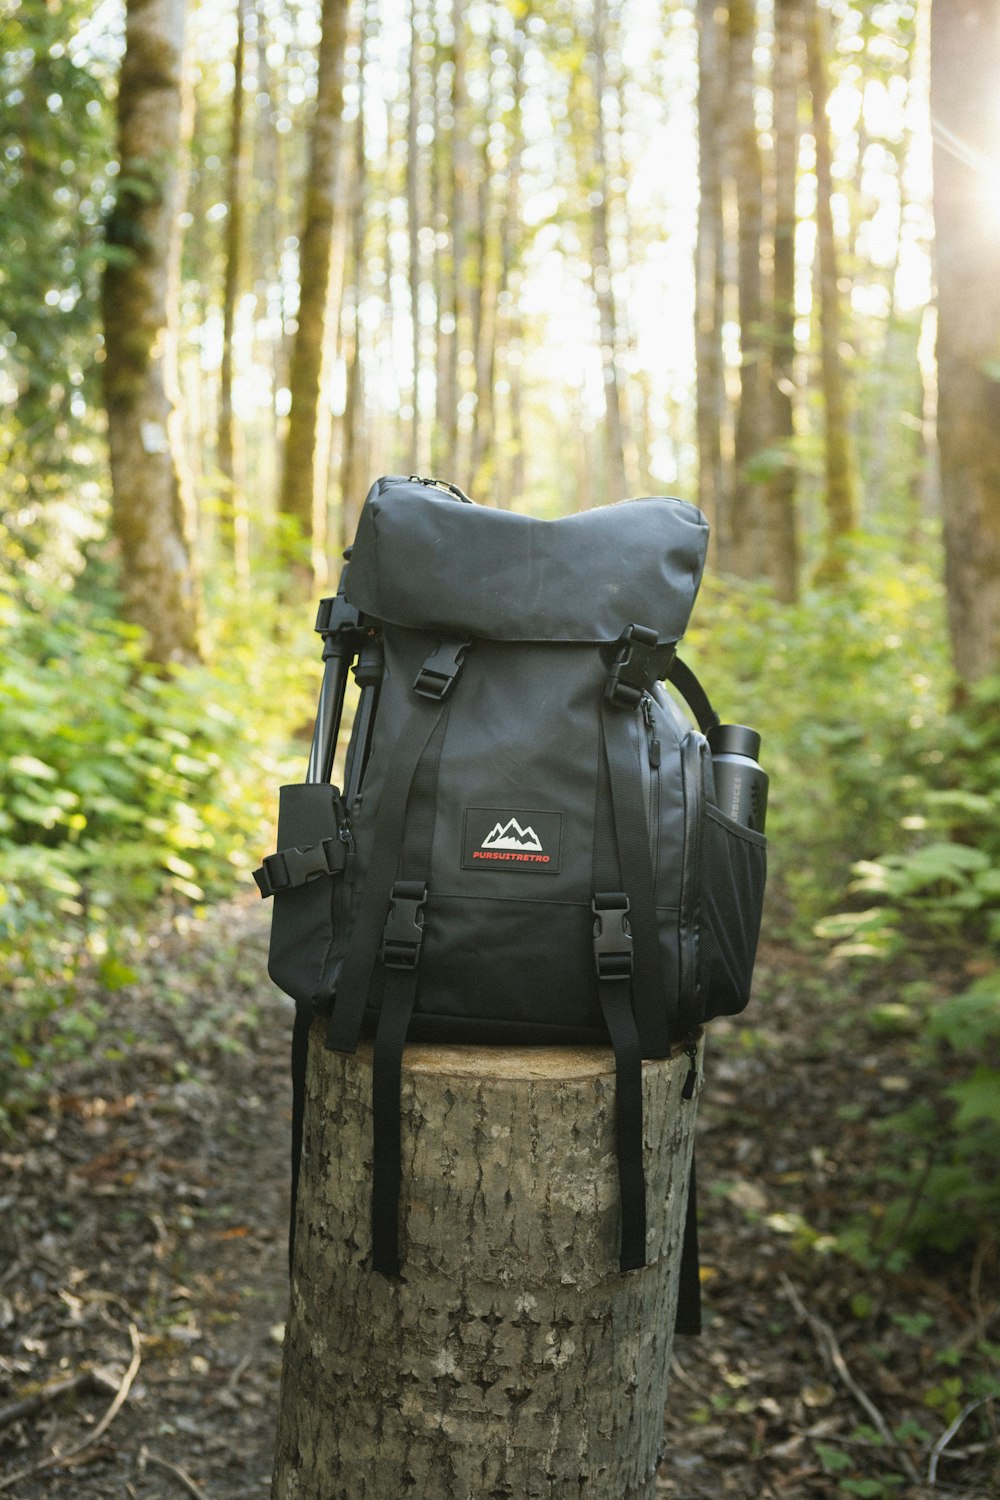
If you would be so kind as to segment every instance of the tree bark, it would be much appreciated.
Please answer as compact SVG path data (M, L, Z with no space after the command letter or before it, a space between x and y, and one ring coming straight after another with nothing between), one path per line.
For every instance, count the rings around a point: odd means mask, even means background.
M833 188L826 57L828 49L823 12L813 0L807 22L807 57L816 163L817 193L817 245L819 261L819 312L822 390L825 426L826 549L816 576L820 583L836 583L844 574L846 563L842 543L857 527L857 500L853 458L848 426L846 377L840 348L842 335L838 259L831 203Z
M1000 670L1000 283L996 271L997 212L994 173L1000 150L995 69L1000 53L1000 0L949 0L931 7L931 111L935 129L933 165L937 295L938 437L944 507L945 572L952 653L958 677L966 686Z
M343 65L346 40L347 0L323 0L317 71L317 96L310 138L304 217L299 247L300 297L289 379L291 399L278 510L293 520L306 552L297 554L297 561L311 576L308 583L321 588L325 580L325 496L320 494L316 471L317 425L338 182L340 131L343 102Z
M799 553L796 508L796 465L794 453L795 271L796 200L798 143L797 103L802 71L798 0L776 0L773 76L774 198L773 246L774 250L770 376L771 441L781 458L768 484L769 571L778 598L789 603L798 596Z
M626 498L628 491L625 460L625 422L617 359L618 329L610 252L608 203L609 185L603 104L606 79L606 0L594 0L593 7L593 172L591 226L592 230L591 264L594 293L599 315L601 357L605 398L606 499L612 503Z
M695 261L696 432L698 456L698 502L712 526L713 549L720 568L728 568L731 530L723 463L722 426L725 409L722 344L723 304L723 209L721 164L720 37L715 0L698 0L698 125L699 199Z
M193 515L181 476L174 329L180 256L179 219L182 202L184 0L127 0L126 46L121 68L118 103L120 186L107 228L108 260L103 279L104 360L103 369L113 495L112 526L122 555L125 615L146 630L148 657L161 665L200 656L201 601L193 554Z
M618 1269L618 1195L615 1151L613 1058L603 1049L408 1047L403 1061L403 1279L392 1282L370 1271L371 1050L349 1057L325 1051L320 1022L311 1039L290 1318L286 1335L273 1500L479 1500L487 1495L522 1500L653 1500L667 1389L695 1111L681 1096L688 1064L685 1057L644 1064L647 1196L650 1212L647 1268L624 1275Z
M420 380L420 298L421 288L420 233L421 219L420 168L421 156L418 139L420 108L420 71L418 67L418 56L420 45L421 17L417 0L410 0L410 36L408 70L408 89L406 187L408 245L408 273L411 328L412 387L412 412L408 462L410 471L422 473Z
M737 255L740 359L739 390L734 443L734 475L731 520L731 544L727 567L746 579L764 579L771 575L770 536L766 491L762 476L753 470L770 438L766 395L769 387L768 351L763 332L762 244L764 235L762 162L755 115L754 92L754 50L756 38L756 15L753 0L729 0L729 155L735 190L738 226Z
M217 447L218 467L225 483L230 516L233 566L237 582L248 587L250 579L249 519L242 476L237 480L233 397L235 316L242 275L244 227L244 202L248 167L244 123L244 70L246 43L246 0L236 0L237 35L233 63L234 78L230 126L228 188L228 211L225 236L225 262L223 296L223 342L221 363Z

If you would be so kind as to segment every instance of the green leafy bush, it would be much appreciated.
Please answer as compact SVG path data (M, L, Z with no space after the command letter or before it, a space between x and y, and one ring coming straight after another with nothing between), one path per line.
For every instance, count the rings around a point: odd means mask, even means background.
M121 926L164 898L196 905L231 894L243 884L271 836L267 830L291 732L310 721L313 649L276 641L275 617L260 602L231 604L218 623L218 666L180 669L167 677L157 676L143 660L141 637L97 604L32 584L30 598L0 593L0 981L0 1083L10 1108L36 1092L52 1052L85 1045L94 1028L75 998L79 977L88 966L105 969L109 982L129 966Z
M783 605L757 586L708 578L699 599L693 627L681 651L703 675L722 717L751 724L763 734L762 761L772 778L769 824L772 886L785 896L786 931L800 937L840 899L854 863L873 858L897 839L902 821L913 813L926 749L942 732L950 686L940 584L927 567L905 566L871 542L841 589L808 591L795 605Z

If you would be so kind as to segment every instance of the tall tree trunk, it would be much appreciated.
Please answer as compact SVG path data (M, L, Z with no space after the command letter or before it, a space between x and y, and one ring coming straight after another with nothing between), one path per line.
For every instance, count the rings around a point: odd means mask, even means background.
M606 0L593 0L593 138L592 245L591 262L594 293L599 315L601 355L605 400L606 499L612 502L625 498L628 493L625 459L625 424L617 364L618 331L609 242L609 183L603 103L606 83Z
M198 657L201 613L200 594L192 552L193 519L179 469L180 440L176 428L176 352L172 326L176 311L180 243L178 229L182 193L184 0L128 0L118 102L120 187L107 229L109 253L102 290L105 341L103 370L113 492L113 529L122 555L125 613L147 632L149 658L160 664Z
M721 111L720 36L716 0L698 0L698 112L699 200L696 243L695 292L696 431L698 458L698 503L711 523L714 550L720 568L728 569L731 546L731 528L723 467L722 426L725 408L722 344L723 304L723 210L721 156Z
M461 353L467 345L468 303L466 272L467 232L467 207L470 177L469 106L466 72L466 13L462 0L452 0L452 57L451 104L452 124L450 134L451 156L451 249L447 315L451 323L451 334L447 349L447 378L444 411L443 455L448 468L461 482L459 405L462 397Z
M788 603L797 597L799 558L796 510L796 469L794 453L795 270L796 188L798 148L797 102L801 73L801 52L798 19L800 11L798 0L776 0L773 87L774 192L772 327L770 382L771 441L782 457L768 484L768 512L770 571L777 596Z
M937 0L931 11L931 111L935 129L933 165L937 292L938 435L944 508L947 600L953 658L960 679L966 685L1000 671L1000 282L996 270L996 215L995 168L1000 156L1000 120L997 113L996 67L1000 56L1000 0Z
M341 464L341 545L346 548L351 542L358 514L366 492L363 469L364 371L362 347L361 303L365 282L365 245L367 233L366 191L365 110L366 97L365 72L369 24L369 0L365 1L358 77L358 110L355 125L350 213L351 232L345 286L352 285L352 332L347 359L345 402Z
M825 429L826 544L816 580L831 584L843 576L846 562L841 544L857 527L857 500L853 458L848 426L846 377L840 348L842 332L838 261L831 202L833 190L831 134L827 109L829 92L826 71L827 41L824 11L812 0L807 20L807 57L816 163L818 278L822 389Z
M246 0L236 0L237 35L233 63L234 76L230 129L228 175L228 211L225 235L225 262L223 296L223 341L221 365L217 449L218 466L225 484L230 515L234 571L237 581L243 585L249 584L250 573L248 512L242 476L237 479L233 406L234 342L235 316L242 275L245 189L248 165L244 129L244 72L246 37Z
M420 240L421 209L420 194L420 153L418 141L420 106L418 56L420 44L421 18L417 0L410 0L410 37L408 71L408 92L406 182L408 245L408 272L411 330L412 384L412 415L408 465L411 472L421 472L420 345L420 293L421 285Z
M729 567L739 576L753 580L770 576L770 543L765 485L753 469L768 441L768 358L762 323L763 174L754 103L754 50L756 39L756 15L753 0L729 0L728 114L730 134L729 153L734 182L738 224L738 290L740 357L739 388L734 447L734 472Z
M307 550L296 558L309 586L322 587L326 574L325 537L325 495L320 493L316 470L317 425L338 182L340 131L343 103L343 64L346 38L347 0L323 0L317 71L317 96L310 136L304 219L299 248L300 298L289 380L291 402L278 509L294 521Z

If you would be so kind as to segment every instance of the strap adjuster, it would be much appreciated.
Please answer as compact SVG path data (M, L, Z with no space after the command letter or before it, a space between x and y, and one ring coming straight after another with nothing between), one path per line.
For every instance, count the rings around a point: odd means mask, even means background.
M605 693L606 700L617 708L638 708L645 692L668 672L676 650L675 643L661 643L655 631L642 626L629 625L620 638L620 650L609 672Z
M418 965L422 946L424 924L423 911L426 901L427 885L419 882L396 882L393 888L381 946L381 960L388 969L414 970Z
M344 842L339 837L326 839L319 843L301 848L288 848L269 855L262 861L262 866L252 873L263 899L269 897L277 892L296 888L320 876L342 873L345 867L347 850Z
M452 642L442 644L427 660L420 669L414 682L414 690L419 696L435 701L442 701L451 690L459 674L466 653L471 643L467 642L456 643Z
M628 896L622 892L595 893L591 906L595 920L593 942L596 969L599 980L628 981L632 976L633 953L633 939L628 918L630 907Z

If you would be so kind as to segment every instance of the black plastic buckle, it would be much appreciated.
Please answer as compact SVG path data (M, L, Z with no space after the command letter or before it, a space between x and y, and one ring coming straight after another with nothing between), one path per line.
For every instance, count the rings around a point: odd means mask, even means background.
M675 652L675 647L671 642L661 645L655 631L641 626L629 625L620 638L620 650L609 672L605 693L607 701L617 707L636 708L653 683L666 675Z
M296 888L320 876L342 873L346 862L346 848L339 838L330 838L311 846L281 850L264 858L261 867L252 873L263 898L269 897L279 891Z
M342 593L320 599L314 630L325 638L347 631L356 631L360 624L360 615L358 609L347 601Z
M392 969L413 970L418 966L423 940L423 911L426 900L427 886L418 882L397 882L393 888L381 949L381 958L384 965Z
M433 701L442 701L452 689L461 669L465 654L469 648L470 642L453 643L443 643L427 660L420 669L414 682L414 689L417 694Z
M632 974L633 954L633 941L628 918L630 904L626 893L597 893L590 904L595 920L593 943L596 968L599 979L612 981L629 980Z

